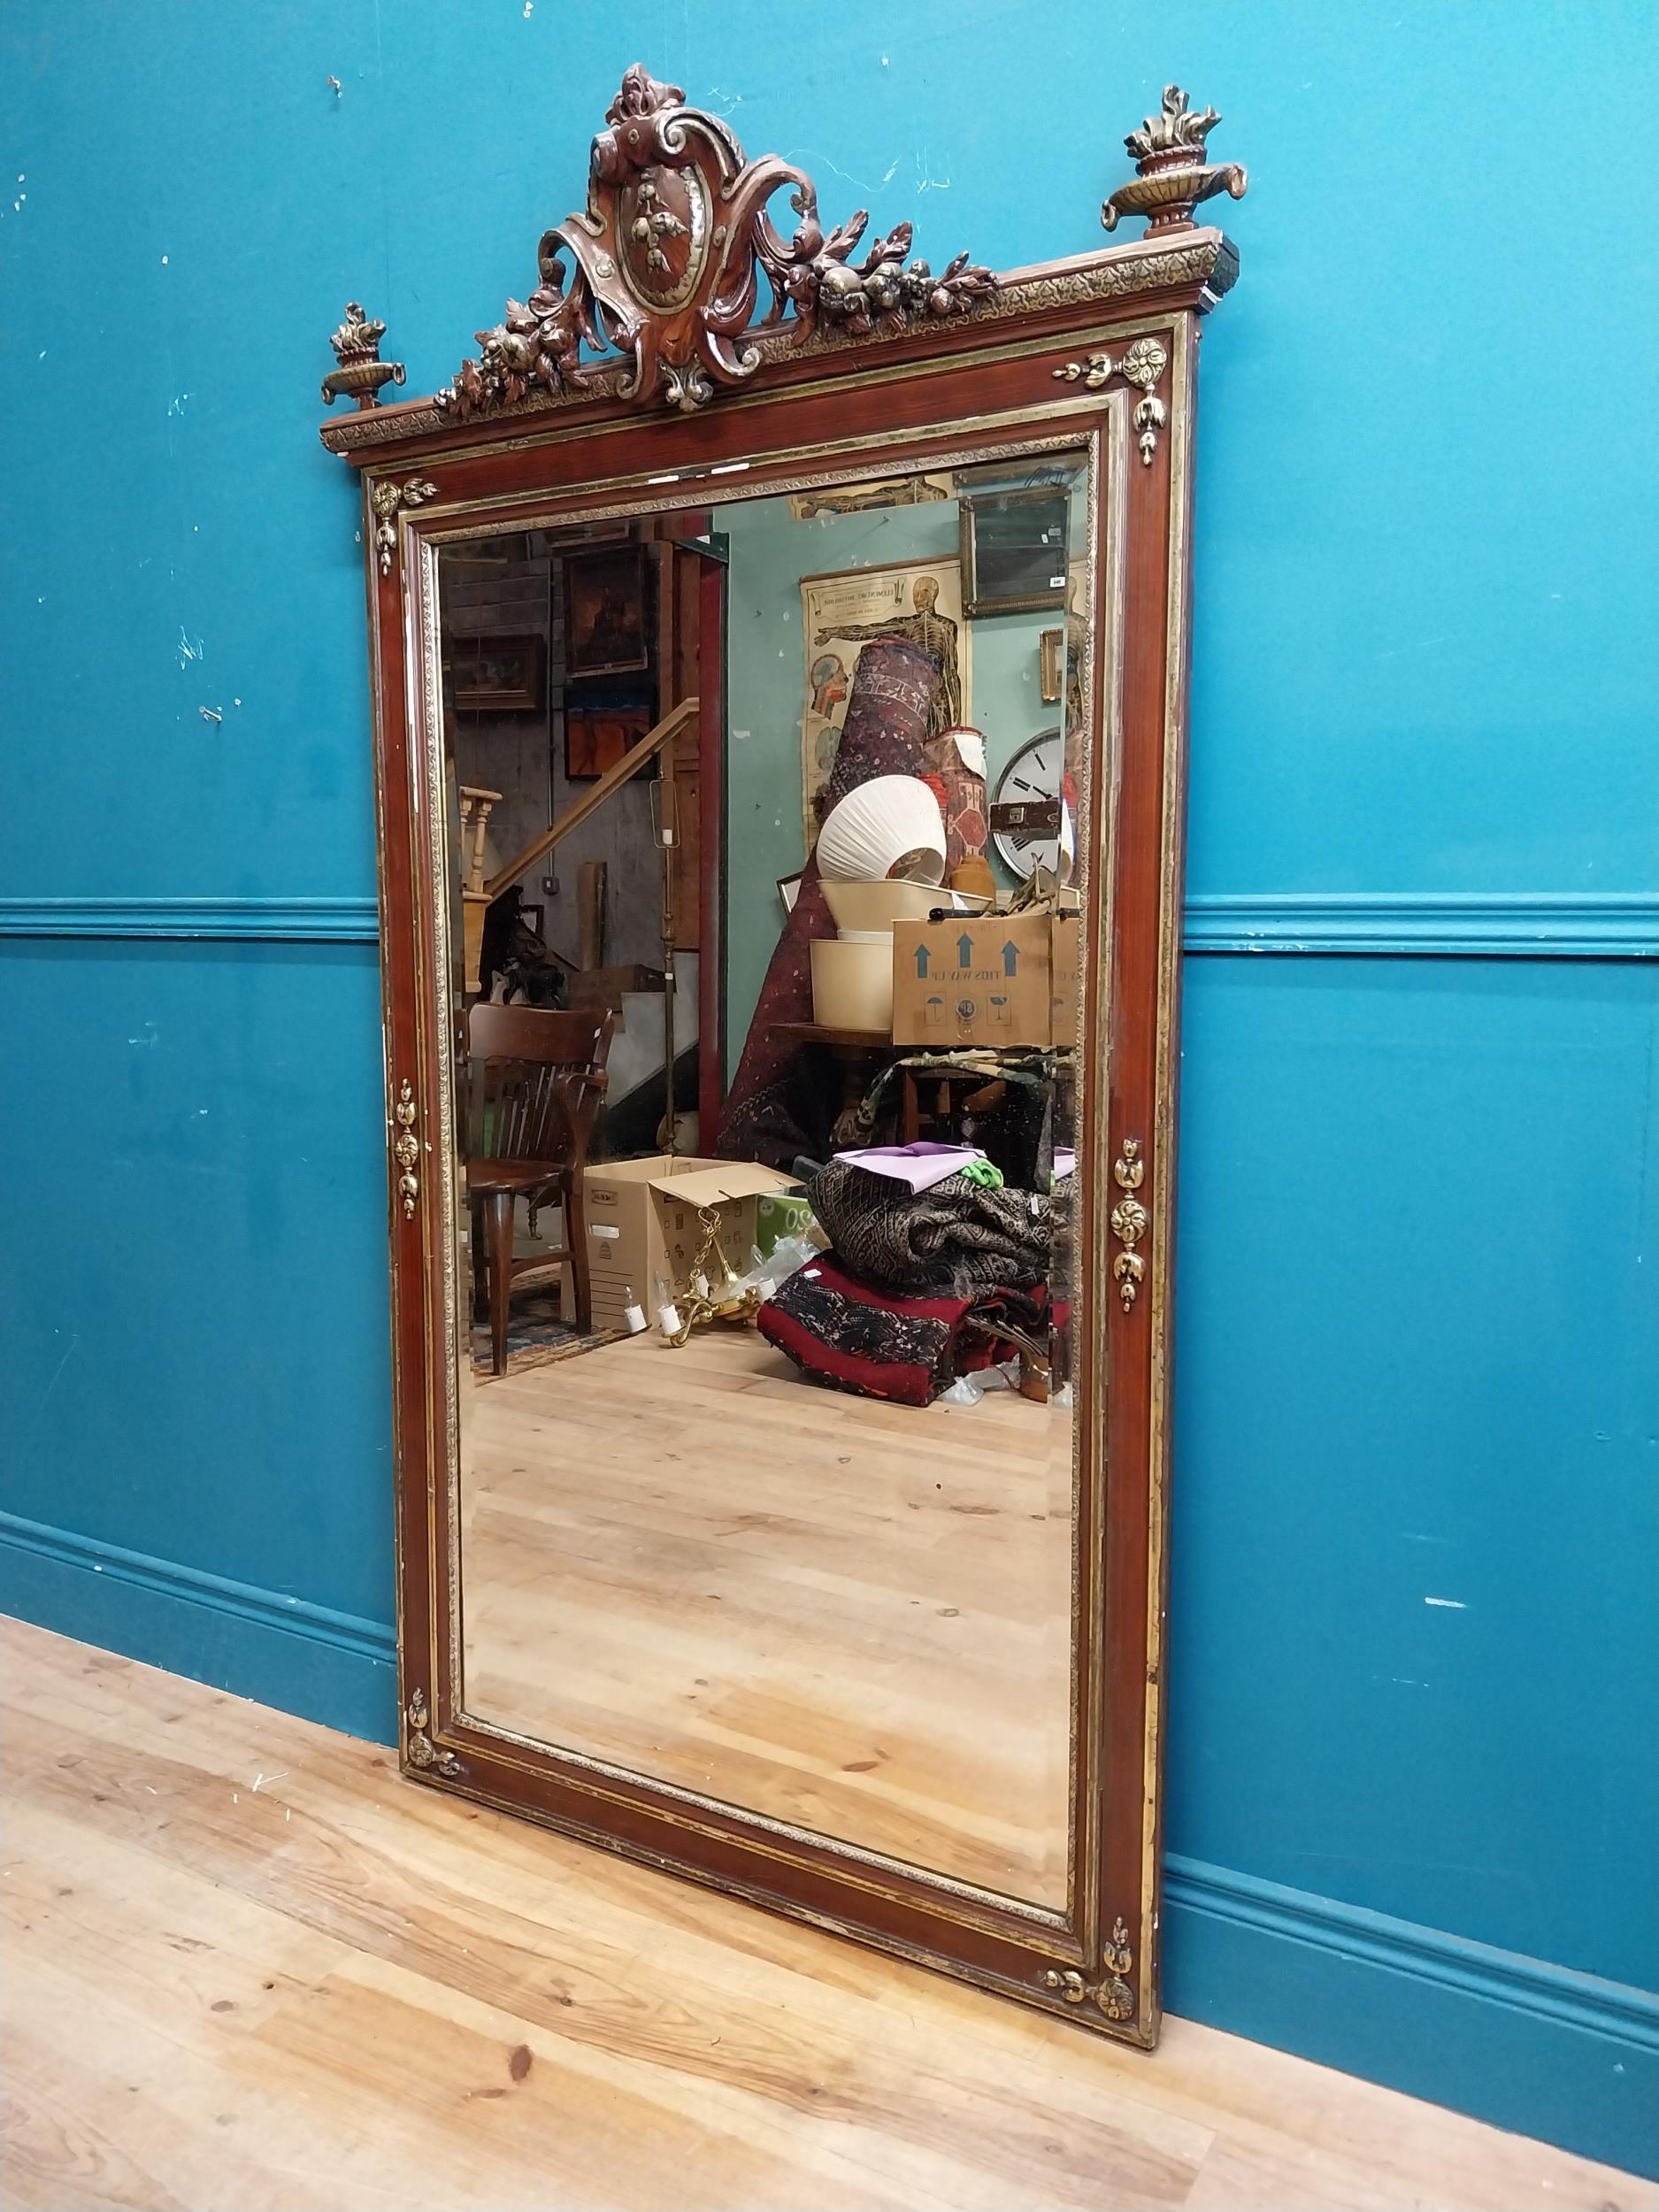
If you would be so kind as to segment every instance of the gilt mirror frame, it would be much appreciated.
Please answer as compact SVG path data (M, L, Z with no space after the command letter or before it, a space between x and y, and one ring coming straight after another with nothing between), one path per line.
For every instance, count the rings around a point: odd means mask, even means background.
M909 225L861 251L864 216L826 234L810 179L777 157L749 162L726 126L633 67L593 144L588 207L541 240L538 282L437 397L380 404L403 369L380 357L383 326L349 308L323 395L357 402L320 434L361 473L370 632L388 1134L402 1763L405 1773L1147 2047L1156 2039L1164 1592L1194 396L1199 319L1233 283L1238 257L1223 234L1192 219L1201 200L1244 191L1244 172L1205 159L1213 116L1176 90L1126 143L1139 170L1101 212L1149 218L1145 237L997 276L959 256L937 275L910 257ZM454 1137L448 1005L451 934L436 622L438 549L465 536L700 503L1050 449L1089 453L1088 856L1079 1043L1079 1206L1070 1876L1064 1909L1026 1904L491 1726L460 1701ZM787 193L798 226L786 237L767 210Z

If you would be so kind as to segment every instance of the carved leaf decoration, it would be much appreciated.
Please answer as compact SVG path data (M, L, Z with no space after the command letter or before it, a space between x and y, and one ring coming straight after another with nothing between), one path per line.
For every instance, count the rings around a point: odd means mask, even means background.
M1127 134L1125 142L1127 151L1140 161L1179 149L1192 148L1202 157L1209 133L1222 120L1212 106L1201 112L1191 111L1187 93L1172 84L1164 88L1159 116L1147 119L1139 128Z
M826 258L845 261L860 241L868 225L869 218L867 210L858 210L846 225L838 227L831 232L823 250Z

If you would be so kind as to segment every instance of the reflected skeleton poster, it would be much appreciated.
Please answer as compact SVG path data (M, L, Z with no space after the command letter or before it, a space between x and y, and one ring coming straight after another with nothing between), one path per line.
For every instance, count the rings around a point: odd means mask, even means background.
M802 749L804 853L810 854L819 826L814 803L830 779L856 663L865 643L876 636L906 636L938 650L945 665L933 718L934 730L972 721L971 631L963 619L959 561L954 555L941 559L918 560L802 579L804 667Z

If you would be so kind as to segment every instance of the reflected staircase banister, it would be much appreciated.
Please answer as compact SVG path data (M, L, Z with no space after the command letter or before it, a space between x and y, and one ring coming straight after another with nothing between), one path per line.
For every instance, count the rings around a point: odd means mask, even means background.
M520 878L669 744L700 712L700 700L695 695L680 701L566 810L501 869L484 887L485 896L491 901Z

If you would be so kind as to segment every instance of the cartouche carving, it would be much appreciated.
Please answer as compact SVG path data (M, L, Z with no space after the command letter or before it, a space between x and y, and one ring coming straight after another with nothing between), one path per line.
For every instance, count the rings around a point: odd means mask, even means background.
M1106 351L1092 352L1083 362L1071 361L1052 372L1055 380L1074 383L1080 380L1086 389L1100 389L1119 374L1144 395L1134 409L1133 420L1138 434L1137 442L1143 465L1150 465L1156 448L1158 434L1168 419L1165 406L1154 392L1168 364L1168 351L1157 339L1147 336L1133 341L1116 364Z
M641 403L659 401L689 413L709 403L718 385L741 384L761 365L760 334L780 330L797 343L825 322L859 334L968 312L995 292L997 279L961 254L936 276L924 259L908 260L912 227L903 223L853 261L869 219L864 211L825 235L810 178L775 155L751 163L723 120L684 104L684 92L632 65L592 147L588 207L542 236L538 258L540 282L526 303L510 300L502 323L477 334L482 354L464 365L437 405L461 418L502 411L534 396L609 392ZM787 188L799 225L787 241L766 212L772 196ZM755 314L762 273L772 296L764 312Z
M447 1778L457 1778L465 1771L456 1754L435 1747L429 1734L430 1715L423 1691L417 1687L406 1707L406 1754L410 1765L423 1771L434 1771Z
M415 508L437 496L438 488L429 480L413 478L400 485L384 480L374 484L372 498L377 522L375 539L382 576L390 574L397 546L396 518L402 507Z
M1125 1314L1133 1309L1146 1272L1146 1258L1137 1248L1150 1225L1148 1210L1133 1193L1141 1187L1146 1172L1139 1140L1125 1138L1112 1170L1115 1181L1125 1194L1114 1206L1109 1220L1111 1230L1123 1248L1115 1257L1112 1271Z
M343 321L329 339L338 366L322 380L321 392L325 403L331 405L339 396L355 396L359 411L377 407L380 389L388 382L401 386L406 381L403 364L380 361L379 349L387 329L383 320L366 319L360 303L351 302L347 306Z
M1244 196L1248 181L1246 170L1238 164L1208 165L1205 159L1207 135L1222 119L1212 108L1193 112L1186 92L1172 84L1164 88L1161 111L1126 136L1125 145L1138 165L1139 177L1114 190L1102 207L1102 223L1110 233L1124 213L1149 216L1148 235L1189 226L1194 206L1224 189L1236 200Z
M1091 2000L1106 2018L1118 2024L1129 2021L1134 2015L1136 2000L1127 1978L1134 1963L1126 1924L1120 1916L1115 1920L1110 1939L1102 1950L1102 1978L1093 1987L1077 1970L1049 1969L1041 1976L1041 1985L1069 2005L1081 2006Z
M393 1155L398 1169L397 1188L406 1218L413 1218L419 1194L419 1181L416 1171L419 1157L419 1141L414 1132L419 1112L409 1079L403 1079L394 1111L397 1130L393 1144Z

